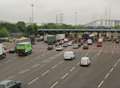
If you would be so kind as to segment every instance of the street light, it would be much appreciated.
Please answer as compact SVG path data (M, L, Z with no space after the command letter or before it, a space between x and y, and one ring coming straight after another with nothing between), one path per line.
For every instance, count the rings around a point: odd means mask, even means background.
M31 6L31 23L34 23L34 3L32 3Z

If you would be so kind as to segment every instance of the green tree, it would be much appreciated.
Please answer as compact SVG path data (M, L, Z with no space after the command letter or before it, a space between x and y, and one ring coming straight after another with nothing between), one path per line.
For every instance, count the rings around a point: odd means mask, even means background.
M16 23L17 28L22 32L25 33L26 31L26 26L25 22L21 21L20 21Z
M9 35L9 33L6 28L0 28L0 37L8 37Z

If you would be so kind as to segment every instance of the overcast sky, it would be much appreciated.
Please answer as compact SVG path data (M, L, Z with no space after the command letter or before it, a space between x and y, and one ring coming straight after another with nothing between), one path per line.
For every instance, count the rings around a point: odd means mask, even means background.
M63 14L63 22L66 23L75 23L75 12L79 13L78 14L78 23L83 24L91 21L95 19L101 19L109 16L113 19L119 19L120 17L120 0L0 0L0 20L13 22L20 21L24 21L29 22L31 15L31 9L30 4L33 2L35 4L34 11L34 21L38 23L42 23L55 22L56 20L56 14L64 13Z

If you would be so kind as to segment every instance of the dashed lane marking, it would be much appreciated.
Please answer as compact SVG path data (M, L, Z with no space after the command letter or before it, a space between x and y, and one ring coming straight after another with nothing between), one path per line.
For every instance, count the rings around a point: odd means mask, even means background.
M110 75L110 73L109 73L105 76L104 80L108 78Z
M76 67L73 67L70 69L71 73L74 69L75 70Z
M36 82L39 78L40 77L36 77L36 78L29 82L28 85L30 85Z
M58 81L57 81L49 88L54 88L58 83Z
M40 66L40 64L36 64L31 67L33 68L38 68L36 67Z
M103 85L104 81L105 80L101 81L97 88L99 88Z
M50 69L55 69L58 65L57 63L56 65L55 65Z
M61 79L65 79L69 74L70 73L65 73L61 78Z
M24 70L23 70L17 73L22 74L23 74L29 71L30 71L30 69L26 69Z
M43 72L41 76L43 77L44 76L50 72L50 70L45 71L44 74Z

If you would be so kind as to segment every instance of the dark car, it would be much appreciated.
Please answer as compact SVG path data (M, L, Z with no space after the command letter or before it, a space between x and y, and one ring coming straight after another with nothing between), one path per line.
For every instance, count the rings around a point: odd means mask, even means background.
M46 49L51 50L53 49L53 45L48 45L48 48Z
M116 39L115 42L116 43L118 44L120 42L119 39Z
M83 44L83 49L88 49L89 48L88 44Z
M1 81L0 84L0 88L21 88L22 83L19 81L7 80L3 80L5 81Z
M97 45L97 47L102 47L102 43L100 42L98 42Z

